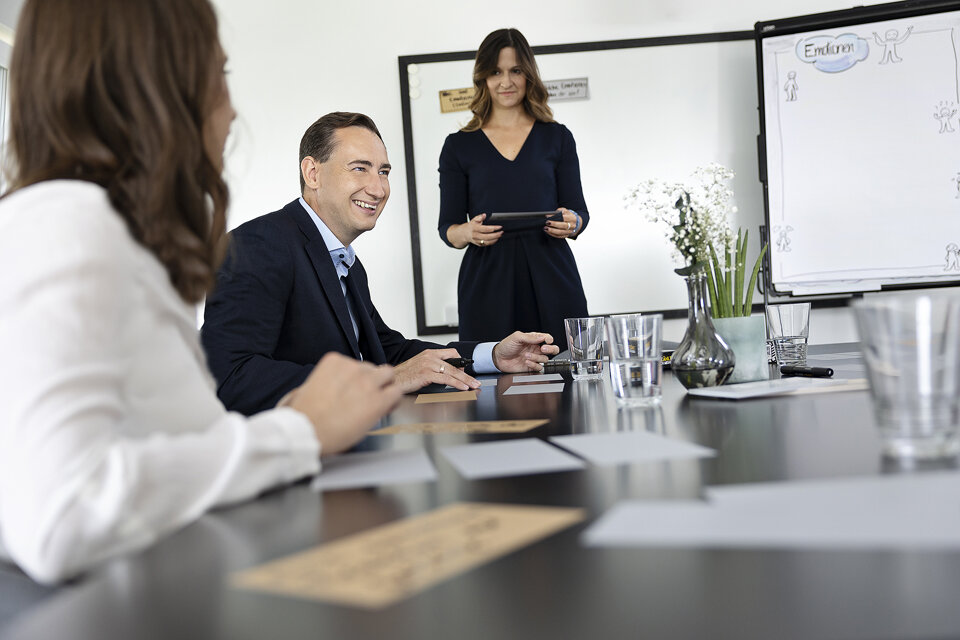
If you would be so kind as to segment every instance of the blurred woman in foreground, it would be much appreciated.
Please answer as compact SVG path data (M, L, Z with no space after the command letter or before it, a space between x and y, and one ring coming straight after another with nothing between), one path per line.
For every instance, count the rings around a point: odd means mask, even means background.
M10 136L14 164L13 189L0 202L0 431L0 550L39 582L64 580L111 556L145 547L214 507L251 498L265 489L318 472L320 455L347 449L400 398L389 371L333 355L321 360L309 379L278 408L247 418L225 411L217 397L197 339L195 306L210 288L223 250L227 188L221 176L224 145L234 113L227 88L215 14L208 0L28 0L22 9L11 69L12 94Z

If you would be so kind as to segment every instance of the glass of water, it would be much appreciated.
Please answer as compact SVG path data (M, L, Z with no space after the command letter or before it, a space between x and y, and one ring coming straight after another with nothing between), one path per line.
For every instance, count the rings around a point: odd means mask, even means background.
M628 406L645 406L659 403L661 398L662 360L662 314L625 314L611 316L605 321L609 348L611 385L619 403Z
M603 345L604 329L603 318L569 318L564 320L567 339L571 362L573 367L572 375L575 380L586 379L600 379L603 368Z
M768 337L772 340L778 365L805 365L807 357L807 346L809 331L810 302L770 305L766 306L766 314Z

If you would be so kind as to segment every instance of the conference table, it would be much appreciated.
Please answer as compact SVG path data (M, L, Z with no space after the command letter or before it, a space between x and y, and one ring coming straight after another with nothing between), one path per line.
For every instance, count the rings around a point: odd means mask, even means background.
M0 636L5 640L33 638L225 639L378 638L402 639L585 638L923 638L960 637L960 553L911 549L698 548L661 546L587 547L581 534L614 505L623 500L698 500L709 486L932 472L955 462L910 465L883 459L867 390L731 401L692 398L667 371L659 407L618 408L608 381L565 381L562 393L504 396L511 377L502 375L484 401L418 404L408 395L383 423L545 419L550 422L526 433L369 436L360 444L360 450L423 449L437 467L435 481L317 492L308 481L273 491L247 503L210 513L146 551L112 561L62 588L37 586L12 566L0 566ZM230 582L236 572L456 503L574 507L584 510L584 520L387 606L373 609L240 589ZM715 457L601 466L590 464L578 470L476 480L465 479L437 450L443 446L494 440L640 430L716 449ZM857 345L810 345L810 357L854 349Z

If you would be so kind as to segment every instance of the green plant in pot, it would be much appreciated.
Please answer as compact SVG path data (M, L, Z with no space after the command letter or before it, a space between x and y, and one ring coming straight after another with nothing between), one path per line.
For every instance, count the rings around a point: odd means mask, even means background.
M739 228L734 247L728 236L722 262L712 244L710 248L710 267L707 271L708 288L714 324L717 331L734 352L736 359L736 367L726 382L733 383L765 379L769 376L764 316L751 316L753 293L767 245L763 245L747 280L747 256L748 232Z
M726 184L735 174L720 165L714 163L698 168L685 182L674 183L648 179L627 193L625 206L638 209L651 220L665 225L666 234L683 266L674 270L685 278L688 290L688 326L683 339L673 355L671 364L674 374L686 388L723 384L733 373L736 380L739 357L714 326L710 306L717 317L750 316L752 294L762 257L763 250L745 289L747 233L738 233L735 251L731 246L732 238L729 228L729 216L736 212L732 191ZM765 357L764 322L760 317L760 344ZM719 259L715 246L724 246L725 262ZM751 318L745 324L755 323Z

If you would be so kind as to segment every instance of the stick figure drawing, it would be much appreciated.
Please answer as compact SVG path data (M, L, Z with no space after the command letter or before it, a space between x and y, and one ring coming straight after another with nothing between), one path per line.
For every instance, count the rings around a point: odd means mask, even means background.
M947 271L960 271L960 247L955 243L949 243L946 247L946 264L944 270Z
M874 38L878 45L883 46L883 51L880 63L882 65L888 62L897 63L903 61L897 54L897 45L902 44L911 34L913 28L911 25L902 36L898 37L898 32L895 28L887 30L882 41L877 33L873 32Z

